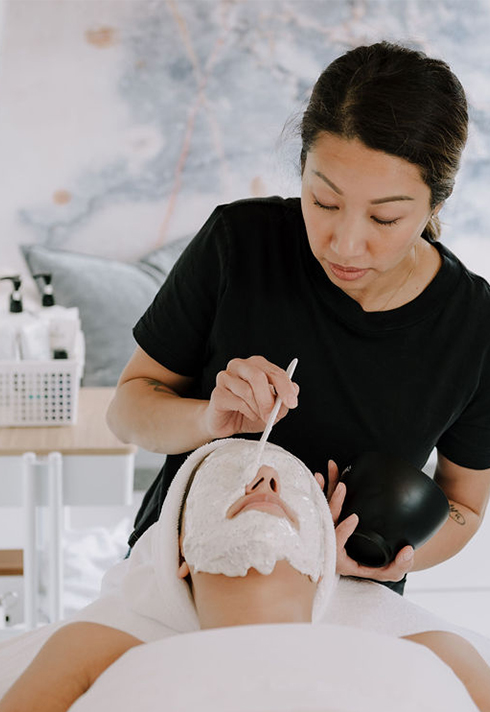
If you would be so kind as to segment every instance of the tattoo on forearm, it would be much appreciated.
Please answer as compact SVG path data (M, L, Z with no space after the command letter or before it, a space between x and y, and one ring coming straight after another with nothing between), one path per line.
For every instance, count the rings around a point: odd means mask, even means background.
M169 393L169 390L167 386L161 382L155 379L147 378L145 378L146 383L151 386L154 386L154 391L156 392L160 392Z
M454 504L450 503L450 513L449 515L452 520L461 525L465 525L466 521L464 515L456 508Z

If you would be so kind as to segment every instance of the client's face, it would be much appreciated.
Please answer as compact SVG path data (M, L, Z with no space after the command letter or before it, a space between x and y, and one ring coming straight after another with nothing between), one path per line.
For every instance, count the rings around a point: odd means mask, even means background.
M243 576L252 568L264 575L270 574L279 561L285 560L297 571L317 582L323 572L325 532L324 527L324 511L318 504L324 501L319 485L300 461L288 453L271 445L267 446L258 472L252 468L257 443L229 443L210 454L199 467L186 502L182 548L183 556L193 572L204 572L232 577Z

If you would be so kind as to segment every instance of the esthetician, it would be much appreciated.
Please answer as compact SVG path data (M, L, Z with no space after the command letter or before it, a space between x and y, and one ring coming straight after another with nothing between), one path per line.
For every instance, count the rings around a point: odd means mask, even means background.
M339 574L377 579L402 593L406 572L443 562L463 548L480 526L490 489L490 287L484 279L473 274L438 239L440 230L438 214L451 193L467 135L467 106L463 87L445 63L404 47L384 42L351 50L328 66L317 81L301 123L302 198L249 199L217 207L181 257L155 299L134 329L137 349L124 370L108 413L108 424L121 439L168 455L164 467L147 493L135 523L131 546L158 517L168 486L187 452L213 439L237 435L258 438L278 393L285 402L269 440L290 450L315 472L328 472L328 499L334 494L340 472L359 454L371 450L388 452L422 468L435 447L439 456L435 478L451 502L451 517L438 533L416 552L405 546L390 565L382 568L361 567L341 550L336 568ZM291 384L284 370L294 356L300 361ZM339 541L344 533L342 522L337 528Z

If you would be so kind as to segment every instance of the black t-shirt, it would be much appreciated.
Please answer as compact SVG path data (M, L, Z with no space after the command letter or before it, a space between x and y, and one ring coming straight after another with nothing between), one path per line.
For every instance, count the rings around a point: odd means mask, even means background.
M133 331L137 343L154 359L172 371L195 379L189 397L209 399L217 374L233 358L261 355L284 369L294 356L300 359L293 379L300 385L299 405L274 427L269 439L301 458L312 471L326 472L328 458L335 460L341 470L363 451L374 450L393 453L421 469L434 447L456 464L473 469L490 468L490 287L484 279L471 273L444 245L433 242L443 262L435 278L417 298L402 307L384 312L365 312L360 305L332 283L310 250L299 199L272 198L237 201L217 208L177 262L157 296ZM131 546L158 517L169 484L186 454L168 456L164 467L146 495L130 540Z

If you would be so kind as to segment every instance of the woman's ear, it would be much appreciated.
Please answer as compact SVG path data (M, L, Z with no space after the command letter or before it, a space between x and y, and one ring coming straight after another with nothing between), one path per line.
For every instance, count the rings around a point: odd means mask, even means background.
M178 569L178 570L177 574L179 579L184 579L190 574L190 570L188 565L186 561L184 560L183 560Z
M440 203L434 208L434 209L431 214L431 217L436 217L443 206L444 205L444 201Z

